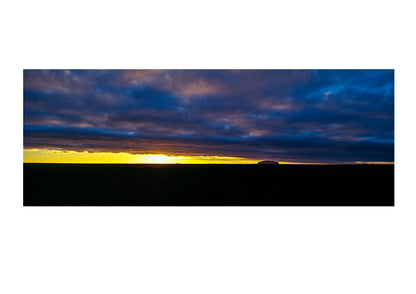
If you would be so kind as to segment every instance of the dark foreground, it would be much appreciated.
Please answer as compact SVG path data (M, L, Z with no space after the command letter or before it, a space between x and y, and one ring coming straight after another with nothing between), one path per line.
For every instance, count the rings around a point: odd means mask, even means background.
M264 206L394 206L394 165L347 165L325 166L303 165L174 165L66 164L25 164L24 166L24 206L74 205L92 205L96 206L107 205L179 205L238 206L243 205Z

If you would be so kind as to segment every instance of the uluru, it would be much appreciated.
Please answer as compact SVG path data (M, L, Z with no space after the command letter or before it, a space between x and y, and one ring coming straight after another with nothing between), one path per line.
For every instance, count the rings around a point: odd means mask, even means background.
M274 161L264 160L266 161L261 161L257 163L260 165L279 165L279 162L275 161Z

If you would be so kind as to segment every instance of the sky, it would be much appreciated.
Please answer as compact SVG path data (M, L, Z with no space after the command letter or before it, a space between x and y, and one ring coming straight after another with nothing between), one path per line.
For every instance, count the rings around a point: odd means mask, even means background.
M169 163L255 163L261 160L273 160L285 163L394 163L394 70L24 70L24 162Z

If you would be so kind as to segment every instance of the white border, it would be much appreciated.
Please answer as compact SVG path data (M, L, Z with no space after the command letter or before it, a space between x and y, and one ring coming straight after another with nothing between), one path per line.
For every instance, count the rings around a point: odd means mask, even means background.
M414 76L416 51L412 28L416 27L413 8L410 1L255 1L214 1L206 2L186 1L79 1L63 2L41 1L10 1L1 5L1 10L2 151L3 158L0 224L1 234L0 293L211 293L415 293L415 206L414 169L415 163L414 118L415 103ZM396 135L396 206L388 208L288 208L282 207L260 208L118 208L36 208L22 207L22 131L23 127L22 76L24 68L82 68L87 69L122 68L276 68L280 69L347 68L394 68L396 79L395 113Z

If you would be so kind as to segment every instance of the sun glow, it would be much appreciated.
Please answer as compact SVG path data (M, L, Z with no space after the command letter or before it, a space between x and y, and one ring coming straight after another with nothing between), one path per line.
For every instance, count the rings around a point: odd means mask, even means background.
M90 163L113 164L256 164L259 160L248 159L237 157L215 156L172 156L164 154L139 154L104 152L89 152L85 151L81 152L61 150L43 149L24 149L23 163ZM286 162L278 161L282 164L310 164L314 165L318 164L322 165L326 165L329 163L312 163ZM394 162L355 162L355 164L394 164Z
M123 164L127 163L148 164L209 164L214 163L227 164L250 164L255 163L258 161L236 157L210 156L171 156L163 154L137 154L123 153L101 152L89 152L85 151L81 152L59 150L39 149L24 149L24 154L23 161L26 163L105 163L112 164L116 163Z
M171 157L161 154L148 154L146 155L141 155L137 157L139 157L138 160L140 163L148 163L161 164L176 163L175 158L176 157Z

